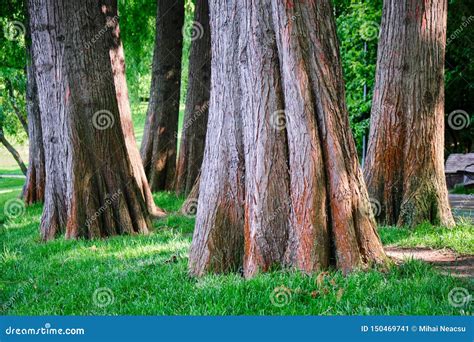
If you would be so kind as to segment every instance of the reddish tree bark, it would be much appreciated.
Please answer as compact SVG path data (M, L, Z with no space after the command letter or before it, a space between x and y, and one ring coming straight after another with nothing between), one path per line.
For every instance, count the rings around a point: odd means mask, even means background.
M176 166L177 133L178 125L181 75L182 43L182 29L184 21L184 0L171 1L167 0L157 0L156 33L152 72L150 96L141 149L141 154L146 174L152 191L165 190L172 190Z
M189 265L191 274L199 276L209 271L226 272L243 266L244 276L251 277L260 271L268 271L275 263L311 272L334 265L346 272L356 268L384 262L385 255L377 233L348 121L336 33L330 2L325 0L317 1L281 2L261 0L247 0L232 4L224 0L211 0L211 16L212 58L211 98L207 139L200 186L199 203Z
M371 198L379 206L378 219L385 224L414 226L424 221L450 226L454 223L449 205L444 170L444 64L446 33L447 1L443 0L410 0L406 1L386 0L384 4L378 55L376 81L373 100L368 153L364 172Z
M120 36L119 20L116 0L107 0L103 2L107 9L107 18L112 36L110 47L110 55L118 104L120 115L120 119L125 138L128 153L133 169L133 173L139 186L149 212L151 216L156 218L165 216L165 212L156 206L147 180L142 161L136 142L133 126L131 110L129 100L125 69L125 57L122 42Z
M146 206L139 187L134 176L121 125L109 50L107 32L110 28L106 20L106 9L100 0L88 0L79 2L62 0L29 0L29 11L31 19L33 58L35 63L46 164L46 181L45 202L41 226L42 239L49 240L64 230L67 238L93 238L121 234L146 233L151 225Z
M187 195L192 189L200 170L203 158L208 116L210 81L210 71L211 63L209 15L209 11L208 0L196 0L193 28L195 34L192 39L189 61L189 69L188 86L185 111L178 159L177 163L175 183L175 189L178 194L183 194Z

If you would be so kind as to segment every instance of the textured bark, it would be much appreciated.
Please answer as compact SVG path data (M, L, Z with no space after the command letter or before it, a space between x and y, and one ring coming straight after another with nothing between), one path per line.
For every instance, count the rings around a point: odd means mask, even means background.
M128 155L120 118L109 51L107 31L111 28L106 19L106 10L100 0L74 2L63 0L29 0L31 22L33 55L36 71L46 165L46 181L45 202L41 226L41 235L44 240L51 239L62 231L66 231L66 238L93 238L121 234L146 233L151 225L145 204L140 189L133 175L133 169Z
M424 221L449 226L454 224L449 205L444 170L444 64L446 33L447 0L410 0L406 1L386 0L384 4L378 55L376 80L371 117L371 126L367 159L364 172L372 201L379 206L378 218L381 223L413 226Z
M2 127L0 127L0 141L2 144L13 157L19 166L22 172L22 173L26 175L27 171L27 169L20 155L16 149L12 146L6 138Z
M113 73L121 124L124 135L128 153L133 169L134 176L139 186L150 215L155 218L161 217L165 216L165 212L156 206L147 180L142 161L136 142L133 126L131 110L129 100L125 69L125 57L120 35L117 4L117 0L105 0L103 2L107 9L107 20L109 24L111 35L110 55Z
M45 171L45 160L39 103L38 96L38 91L36 83L34 62L31 59L32 54L31 47L31 36L28 25L27 32L28 53L29 59L27 66L26 110L27 108L29 148L29 161L25 184L23 188L22 197L27 205L44 201L45 185L46 176Z
M196 0L194 23L197 29L198 34L192 42L189 60L189 69L188 86L184 118L179 155L176 168L175 189L178 194L183 194L187 195L191 190L196 180L202 164L204 149L208 116L210 83L210 71L211 63L209 15L209 11L208 0Z
M236 51L239 34L237 22L240 18L238 14L239 1L210 1L211 31L212 42L211 93L205 152L201 175L199 197L194 234L190 252L190 272L194 275L201 275L208 271L221 272L237 271L242 265L244 250L244 168L242 130L240 111L240 97L238 68L239 60Z
M157 0L157 7L155 46L154 50L150 96L141 150L141 154L146 174L152 191L172 190L176 166L177 133L179 113L182 47L182 29L184 21L184 4L183 0L172 1L168 0Z
M329 1L318 1L280 2L265 0L247 0L234 4L225 0L211 0L212 63L211 96L206 150L203 165L196 225L190 256L190 273L198 276L210 271L224 272L241 265L246 278L267 270L274 264L294 267L307 273L334 265L345 272L385 260L385 255L377 233L348 121L344 97L344 87L332 9Z

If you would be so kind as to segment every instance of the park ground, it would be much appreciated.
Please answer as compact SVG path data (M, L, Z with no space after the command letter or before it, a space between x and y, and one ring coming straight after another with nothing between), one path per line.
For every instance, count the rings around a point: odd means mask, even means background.
M146 236L123 236L91 241L58 239L47 243L40 242L38 230L42 208L40 204L23 209L13 218L5 216L3 208L7 202L18 198L25 179L13 177L0 177L0 308L0 314L15 315L472 315L474 285L472 276L472 262L474 255L474 226L467 220L459 219L456 227L451 229L424 224L412 229L380 226L379 231L382 241L393 258L393 263L383 268L356 271L346 276L335 270L308 275L296 271L276 269L246 281L239 274L209 275L198 279L189 277L187 272L188 252L192 237L194 218L179 213L184 199L165 192L155 194L156 203L170 214L165 219L154 222L153 232ZM13 175L19 172L12 162L0 164L0 175ZM135 118L135 127L143 127L143 110ZM137 140L141 140L141 130L136 130Z

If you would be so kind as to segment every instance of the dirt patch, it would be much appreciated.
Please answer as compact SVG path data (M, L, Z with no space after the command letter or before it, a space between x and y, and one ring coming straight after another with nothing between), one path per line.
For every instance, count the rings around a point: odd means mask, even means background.
M464 278L474 279L474 256L470 255L466 256L459 255L453 251L445 249L441 250L437 250L426 248L412 248L390 247L386 247L385 250L387 255L399 262L405 259L415 259L424 261L429 263L440 269L442 273Z

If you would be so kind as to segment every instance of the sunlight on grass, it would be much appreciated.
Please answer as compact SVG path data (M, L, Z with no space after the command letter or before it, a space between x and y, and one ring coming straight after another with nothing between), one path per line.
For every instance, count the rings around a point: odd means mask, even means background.
M9 303L8 307L0 305L3 314L16 315L250 315L452 315L467 314L471 308L457 308L450 305L447 296L453 287L474 288L470 282L443 275L429 265L411 260L400 266L392 266L384 270L358 271L346 276L335 270L318 274L307 275L291 270L276 270L245 281L239 273L220 275L209 275L196 279L188 276L188 253L195 220L179 213L183 199L170 192L154 193L155 202L169 213L168 217L154 222L150 235L118 236L107 239L85 240L66 240L62 237L47 243L40 242L38 230L42 207L38 205L26 208L24 214L18 218L8 219L4 216L3 205L20 193L0 194L0 223L0 264L2 271L0 277L0 303ZM423 225L414 230L386 228L379 229L385 244L409 245L422 244L451 248L465 252L472 249L472 226L462 226L451 230ZM95 295L97 290L106 291L111 302L105 307L97 305ZM280 290L284 295L282 303L275 301Z

